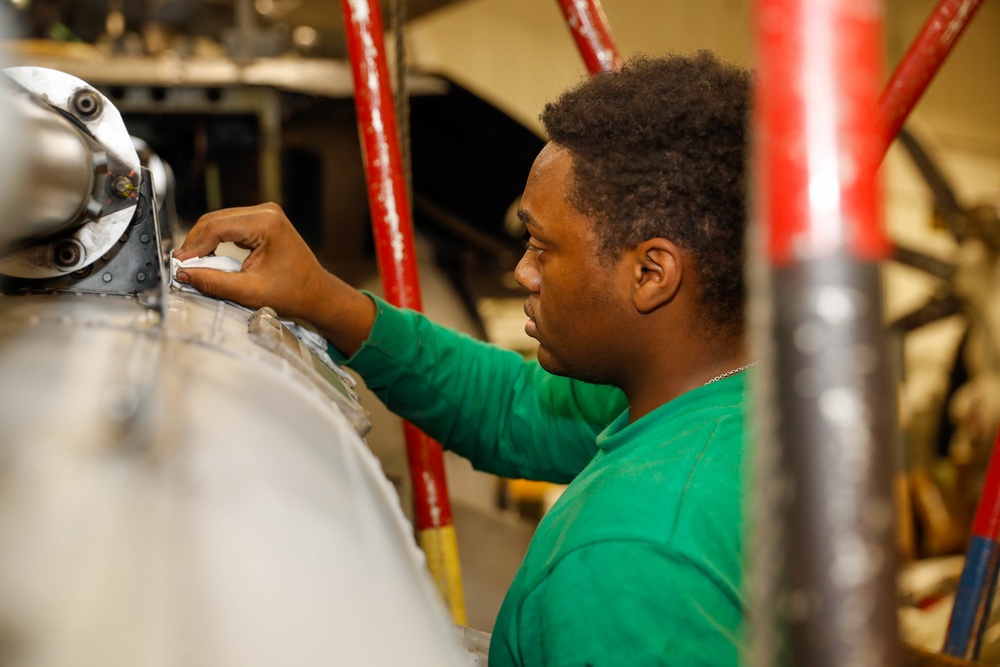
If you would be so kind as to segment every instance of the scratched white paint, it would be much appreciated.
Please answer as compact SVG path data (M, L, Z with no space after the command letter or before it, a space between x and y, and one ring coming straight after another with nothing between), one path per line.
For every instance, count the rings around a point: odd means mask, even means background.
M594 20L590 12L590 3L586 0L575 0L576 15L570 18L570 26L578 30L592 47L598 60L602 63L610 62L613 57L611 51L604 46Z
M377 182L371 185L379 189L376 199L383 207L393 259L397 265L401 265L405 258L405 242L400 226L400 217L396 204L396 195L391 175L391 160L386 139L386 130L381 111L378 107L377 101L381 99L381 88L377 65L379 53L379 49L373 36L370 6L368 0L349 0L353 22L358 25L361 38L362 56L366 72L365 83L369 92L369 98L373 101L370 121L372 130L378 138L378 154L372 158L372 165L379 172Z
M438 488L432 475L425 470L422 474L422 478L427 495L427 499L430 510L432 526L441 526L441 509L438 494Z
M949 23L942 36L942 43L950 46L957 37L963 26L967 22L967 18L973 7L979 0L965 0L959 7L955 16Z
M349 0L349 5L351 9L352 17L352 21L356 23L362 23L366 24L370 23L370 6L368 0Z
M579 29L591 43L595 40L595 29L593 21L588 11L589 8L586 0L576 0L574 3L576 10L576 17L579 22Z
M378 155L376 159L376 166L380 169L379 180L381 188L379 200L384 207L385 221L388 227L390 246L392 250L394 262L399 266L405 259L405 244L402 232L400 228L400 218L396 203L396 195L393 181L391 177L391 160L385 135L385 129L380 110L373 109L372 124L382 139L378 143Z
M367 86L372 95L372 99L379 99L378 95L380 94L381 90L376 63L378 56L378 50L372 34L371 26L367 25L365 31L362 35L362 42L365 64L366 62L368 75L367 80Z

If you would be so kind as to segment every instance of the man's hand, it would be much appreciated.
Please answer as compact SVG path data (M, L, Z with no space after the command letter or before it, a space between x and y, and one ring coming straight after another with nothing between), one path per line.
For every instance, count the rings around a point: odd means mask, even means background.
M375 309L372 301L324 269L277 204L268 203L255 206L219 210L202 216L188 234L183 246L173 254L180 261L213 253L220 242L231 242L252 252L243 262L241 273L230 273L203 268L183 268L177 274L178 280L191 285L203 293L237 302L251 308L270 306L282 316L300 318L310 322L344 354L351 355L367 337L375 317Z

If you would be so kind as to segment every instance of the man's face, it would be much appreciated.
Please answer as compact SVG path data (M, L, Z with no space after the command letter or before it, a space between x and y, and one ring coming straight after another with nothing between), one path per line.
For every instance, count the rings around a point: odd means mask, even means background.
M538 360L550 372L599 383L614 383L616 350L627 334L621 330L623 272L620 262L600 262L601 249L593 230L593 220L576 209L566 199L571 179L572 153L557 144L549 143L539 154L530 171L518 213L530 235L527 248L515 271L516 280L531 292L524 307L528 320L524 331L539 342Z

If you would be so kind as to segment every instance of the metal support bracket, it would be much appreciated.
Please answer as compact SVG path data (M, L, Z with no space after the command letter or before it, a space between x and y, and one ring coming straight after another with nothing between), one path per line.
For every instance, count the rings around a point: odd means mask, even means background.
M0 276L0 294L52 293L59 292L88 293L137 296L140 302L150 308L161 309L164 279L169 273L165 263L169 257L170 233L161 236L151 178L147 169L143 169L140 181L138 202L131 221L119 241L96 262L70 274L50 278L34 279Z

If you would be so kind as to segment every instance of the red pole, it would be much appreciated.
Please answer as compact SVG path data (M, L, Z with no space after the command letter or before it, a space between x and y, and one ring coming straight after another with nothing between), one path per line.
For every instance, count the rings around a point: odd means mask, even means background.
M756 12L757 70L754 157L756 219L764 225L764 251L751 275L764 277L751 282L755 346L763 357L755 393L759 429L754 448L755 529L748 580L751 590L750 666L790 664L820 667L898 664L891 484L896 409L881 312L880 261L888 257L890 247L879 220L877 128L873 112L880 87L882 5L876 0L758 0Z
M877 114L880 137L882 141L880 155L884 154L930 82L981 5L984 0L941 0L922 27L921 31L896 69L889 83L878 101Z
M611 31L599 0L558 0L567 23L590 73L594 74L604 71L616 71L621 68L622 63L617 51Z
M412 219L406 193L395 111L389 81L379 4L367 0L342 0L347 40L355 87L355 102L367 179L370 211L376 243L377 258L386 299L395 306L422 310L413 239ZM404 421L404 431L414 493L415 516L420 544L426 553L431 574L449 605L456 623L464 625L466 620L452 514L447 489L441 447L411 424Z
M349 53L355 85L355 103L363 149L371 217L376 239L377 258L387 301L396 306L422 310L412 234L412 220L407 199L395 113L385 56L382 25L379 6L366 0L342 0Z

